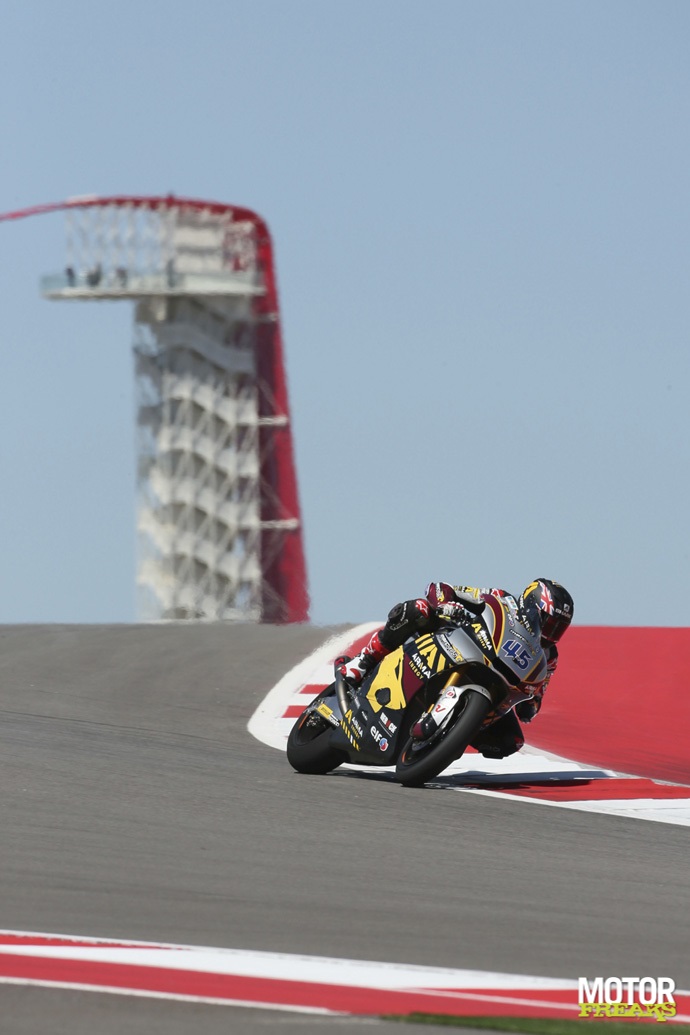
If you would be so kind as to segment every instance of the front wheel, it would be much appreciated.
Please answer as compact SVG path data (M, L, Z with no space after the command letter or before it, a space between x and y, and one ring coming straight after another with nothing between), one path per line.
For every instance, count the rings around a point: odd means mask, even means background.
M323 717L308 707L299 717L290 732L287 745L287 757L289 762L297 772L308 774L324 774L334 769L347 760L347 754L332 747L330 741L334 727Z
M491 700L475 690L468 690L461 696L464 705L457 719L447 730L427 743L415 741L411 737L405 745L396 767L396 779L405 786L420 786L440 773L461 756L474 738L482 723L492 707Z

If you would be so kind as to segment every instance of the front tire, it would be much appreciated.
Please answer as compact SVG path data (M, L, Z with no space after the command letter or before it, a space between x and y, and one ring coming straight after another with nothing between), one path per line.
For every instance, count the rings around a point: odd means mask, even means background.
M418 787L438 775L454 761L460 758L475 736L492 705L489 699L475 690L468 690L463 694L464 706L459 717L446 733L428 743L415 741L410 737L403 749L396 767L396 779L405 786Z
M335 728L324 718L308 707L299 717L290 732L287 745L287 757L289 762L297 772L314 775L322 775L334 769L347 760L347 754L331 746L330 737Z

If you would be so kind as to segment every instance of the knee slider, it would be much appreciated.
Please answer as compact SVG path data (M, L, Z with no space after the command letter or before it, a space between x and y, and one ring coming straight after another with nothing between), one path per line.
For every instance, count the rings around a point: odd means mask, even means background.
M380 634L381 641L388 650L393 649L399 646L419 629L420 620L415 606L417 601L413 600L396 604L389 613L387 622Z
M402 602L395 605L390 611L387 617L387 625L391 628L396 629L405 619L405 613L406 603Z
M431 611L429 603L425 599L419 598L405 601L394 606L388 614L387 628L391 631L397 631L403 628L408 628L412 631L429 618Z

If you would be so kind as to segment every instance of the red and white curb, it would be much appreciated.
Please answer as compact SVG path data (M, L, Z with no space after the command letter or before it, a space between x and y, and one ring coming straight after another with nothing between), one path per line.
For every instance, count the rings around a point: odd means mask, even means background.
M617 773L612 770L587 767L557 754L538 751L527 746L517 754L502 760L490 760L470 750L433 782L436 786L455 791L606 814L690 826L690 787ZM333 661L341 653L355 654L368 640L372 632L382 626L380 622L361 625L334 636L285 675L268 694L249 721L248 729L256 739L284 752L290 728L304 708L333 677ZM355 771L377 773L393 772L386 768L343 766L336 773L352 776Z
M574 980L288 954L9 931L0 931L0 983L31 985L247 1007L270 1008L308 1013L361 1015L408 1014L415 1012L478 1016L577 1017L578 981ZM675 991L677 1021L690 1021L690 991Z

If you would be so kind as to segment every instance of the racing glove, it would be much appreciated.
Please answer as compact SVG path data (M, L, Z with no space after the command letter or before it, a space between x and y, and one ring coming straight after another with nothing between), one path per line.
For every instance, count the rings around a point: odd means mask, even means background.
M436 615L441 618L459 625L470 624L474 616L462 603L456 601L452 601L437 606L435 609Z

